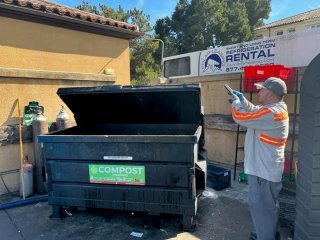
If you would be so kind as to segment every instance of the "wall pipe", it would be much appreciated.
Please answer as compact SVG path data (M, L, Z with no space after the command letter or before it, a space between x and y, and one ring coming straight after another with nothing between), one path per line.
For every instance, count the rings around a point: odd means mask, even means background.
M22 206L30 204L35 203L46 201L48 200L48 195L39 195L41 196L36 196L32 197L22 200L0 204L0 210L16 207Z

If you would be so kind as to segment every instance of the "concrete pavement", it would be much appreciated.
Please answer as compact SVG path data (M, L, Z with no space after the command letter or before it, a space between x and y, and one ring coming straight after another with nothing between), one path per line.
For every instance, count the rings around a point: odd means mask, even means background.
M74 240L84 240L88 239L92 240L109 239L115 240L130 239L150 239L155 240L172 239L183 240L187 239L242 240L248 240L252 228L252 224L247 203L247 195L248 189L247 185L232 181L232 186L222 191L218 191L208 188L200 198L198 202L198 210L195 222L197 226L195 231L191 233L180 230L180 220L178 216L166 215L162 215L159 217L153 217L143 213L106 210L92 209L94 210L86 210L68 209L69 216L62 219L54 219L50 218L51 212L51 207L45 202L41 202L21 207L12 208L0 211L0 240L59 240L63 239ZM287 229L281 228L282 238L286 240L290 239L290 235ZM139 233L143 233L142 237L137 237L131 236L132 232Z

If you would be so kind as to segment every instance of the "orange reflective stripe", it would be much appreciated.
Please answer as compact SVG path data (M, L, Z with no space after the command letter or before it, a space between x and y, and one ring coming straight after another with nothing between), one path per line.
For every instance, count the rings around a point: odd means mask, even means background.
M262 133L261 132L259 139L262 142L276 146L284 146L286 142L286 138L277 138L271 137Z
M288 119L288 112L280 112L282 113L278 113L274 114L274 121L276 122L286 120Z
M269 136L263 133L261 133L260 136L264 138L268 139L272 141L281 142L285 143L286 142L286 138L277 138Z
M243 121L244 120L248 120L257 119L261 117L270 113L271 113L271 110L267 108L264 108L256 112L238 112L235 107L233 107L232 112L233 117L237 120Z
M279 147L285 145L283 144L277 143L261 138L260 137L260 141L271 145Z
M288 118L288 112L280 112L282 113L278 113L274 114L274 120L275 122L285 120L289 119Z

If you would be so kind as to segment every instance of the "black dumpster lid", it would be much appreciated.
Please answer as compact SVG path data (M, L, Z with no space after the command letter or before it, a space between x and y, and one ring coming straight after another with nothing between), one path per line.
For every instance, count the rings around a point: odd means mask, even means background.
M78 125L99 124L174 124L178 123L187 124L202 124L200 92L200 88L199 84L182 84L180 85L137 86L122 86L114 85L110 86L90 87L59 88L57 93L73 113L76 121Z

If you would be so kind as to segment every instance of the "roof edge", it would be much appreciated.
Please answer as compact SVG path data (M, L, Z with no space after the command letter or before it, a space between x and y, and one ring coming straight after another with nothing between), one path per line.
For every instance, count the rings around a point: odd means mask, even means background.
M312 19L318 18L320 17L320 13L316 14L315 16L313 15L308 16L308 14L316 13L320 11L320 8L316 8L305 12L300 13L284 18L283 18L267 24L266 25L255 28L255 30L267 29L269 28L281 26L286 25L293 23L301 22Z
M1 16L6 17L29 21L32 22L49 25L59 27L80 31L96 34L119 38L129 40L136 38L144 34L139 32L108 25L104 25L86 21L66 16L63 16L46 12L39 11L28 8L22 7L15 5L6 4L0 1Z
M285 19L281 19L283 20L280 20L267 24L266 25L255 28L255 30L267 29L269 28L281 26L286 25L293 23L301 22L305 21L304 19L300 20L296 20L291 22L287 22L277 23L278 21L282 21Z

